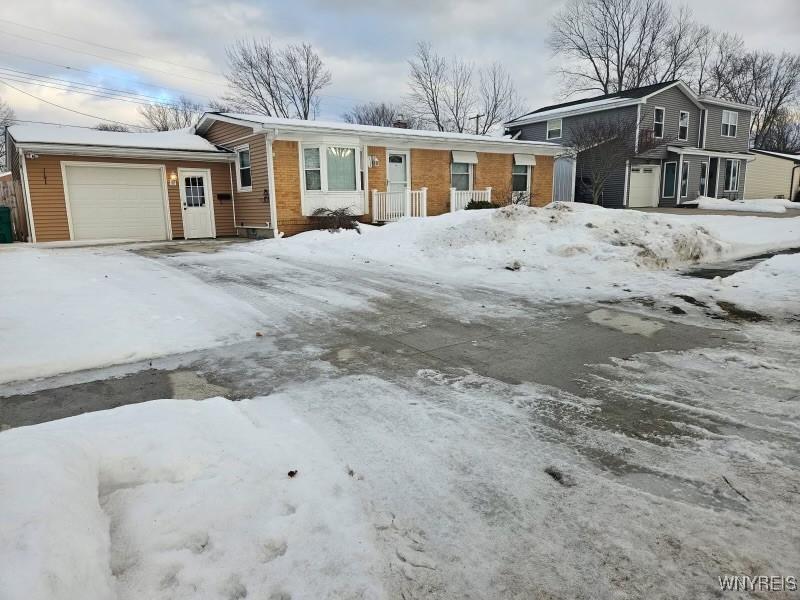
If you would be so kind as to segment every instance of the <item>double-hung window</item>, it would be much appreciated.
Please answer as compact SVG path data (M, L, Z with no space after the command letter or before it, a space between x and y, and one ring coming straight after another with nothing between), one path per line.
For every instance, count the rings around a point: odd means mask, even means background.
M725 164L725 175L724 192L738 192L739 168L739 161L734 159L726 159Z
M659 139L664 138L664 131L665 109L657 106L654 110L653 133L654 138Z
M303 149L305 191L322 191L322 171L320 149L319 147L307 147Z
M529 171L530 167L527 165L518 165L514 164L512 168L512 192L529 192Z
M562 137L562 119L555 119L553 120L548 120L546 124L546 140L559 139Z
M679 115L678 132L678 141L688 141L689 126L690 118L690 113L687 111L680 111Z
M451 187L456 189L458 191L467 191L471 189L471 164L467 163L452 162L451 165Z
M308 192L351 192L359 190L359 177L358 152L355 147L319 144L304 146L302 151L304 188Z
M722 115L721 135L724 137L736 137L738 124L738 112L735 111L723 110Z
M237 190L242 192L252 191L252 183L251 160L249 145L245 145L235 148L235 152L237 173Z

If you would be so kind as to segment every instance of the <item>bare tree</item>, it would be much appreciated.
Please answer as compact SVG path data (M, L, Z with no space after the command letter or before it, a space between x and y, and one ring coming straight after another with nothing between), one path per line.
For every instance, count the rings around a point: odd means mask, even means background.
M309 44L290 45L282 49L274 47L271 40L240 41L227 49L228 69L226 76L231 92L222 100L237 110L279 117L308 119L317 115L321 90L331 83L331 75L319 56Z
M429 43L419 43L414 58L410 60L410 95L408 101L412 114L420 123L441 131L464 132L471 128L470 121L477 113L481 115L476 127L479 134L486 134L503 122L519 114L521 103L510 75L500 63L494 63L486 67L477 69L471 64L455 57L447 59L435 52Z
M607 116L588 119L570 128L563 141L567 156L576 157L581 154L581 172L576 174L578 183L592 197L593 204L600 204L606 183L614 176L623 172L627 161L634 153L635 143L638 127L636 120L624 117ZM665 140L656 141L650 136L641 136L638 145L638 155L645 155L659 146L669 142Z
M356 105L342 115L344 121L350 123L368 125L392 127L397 121L404 121L411 128L416 128L416 124L413 119L409 118L403 108L395 104L383 102L371 102L369 103Z
M8 164L6 153L6 128L15 122L15 116L14 112L8 104L0 98L0 171L6 171Z
M713 96L718 96L723 88L727 86L734 70L733 66L740 56L744 54L744 44L741 37L727 33L718 33L710 32L701 42L698 46L697 67L692 85L699 94L707 94Z
M143 119L144 126L152 128L158 131L164 131L191 127L203 112L202 105L185 96L182 96L172 103L154 103L140 107L139 112Z
M762 149L793 154L800 154L800 113L797 109L793 110L784 108L779 111L770 128L762 134L761 141L759 148Z
M120 132L130 132L130 128L122 124L112 123L99 123L93 128L99 131Z

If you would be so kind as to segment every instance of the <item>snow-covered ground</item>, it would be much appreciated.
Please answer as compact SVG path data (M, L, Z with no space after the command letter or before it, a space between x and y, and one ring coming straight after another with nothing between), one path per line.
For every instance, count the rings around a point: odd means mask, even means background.
M371 531L352 489L358 483L314 431L279 400L231 402L217 397L200 402L171 400L153 401L0 433L0 598L11 600L201 599L286 598L384 598Z
M56 249L48 250L17 245L0 250L0 304L3 313L0 322L0 383L52 375L64 372L134 361L211 346L254 336L264 318L248 305L175 269L115 248Z
M687 205L695 205L701 209L707 210L745 212L768 213L784 213L788 210L800 210L800 204L786 199L768 198L764 199L730 200L723 198L716 198L700 196L695 200L681 203Z

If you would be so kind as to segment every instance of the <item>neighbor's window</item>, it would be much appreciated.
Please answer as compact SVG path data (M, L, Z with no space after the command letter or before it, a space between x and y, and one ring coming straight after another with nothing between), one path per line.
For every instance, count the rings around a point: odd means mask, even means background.
M354 148L328 146L326 150L327 191L354 191L357 189L356 184L356 153Z
M236 157L238 191L250 191L252 188L251 162L249 145L245 145L235 149Z
M685 163L682 170L681 174L681 178L680 193L682 198L687 197L688 195L688 189L689 167L690 167L689 163Z
M452 187L459 191L465 191L470 190L470 163L451 163L451 187Z
M738 112L735 111L723 110L722 113L721 135L725 137L736 137L737 133L738 119Z
M653 132L654 138L663 138L664 132L664 125L665 109L658 107L654 109L654 119Z
M547 140L556 139L560 139L562 136L562 119L556 119L547 121L547 129L546 138Z
M518 165L514 164L512 170L512 192L527 192L529 188L529 167L526 165Z
M727 159L725 162L725 179L724 192L737 192L738 190L739 160Z
M663 182L662 197L667 198L675 198L676 185L677 163L675 162L669 162L664 164L664 177Z
M305 178L305 189L308 191L320 191L322 187L320 151L319 147L308 147L303 150Z
M678 141L687 141L688 139L690 113L686 111L680 111L679 117L678 134Z

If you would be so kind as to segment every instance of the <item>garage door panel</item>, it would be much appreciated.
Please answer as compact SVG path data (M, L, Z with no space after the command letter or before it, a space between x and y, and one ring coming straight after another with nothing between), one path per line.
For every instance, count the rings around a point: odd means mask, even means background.
M91 167L69 166L65 168L74 240L106 239L125 239L162 240L168 238L163 191L163 180L160 168Z

